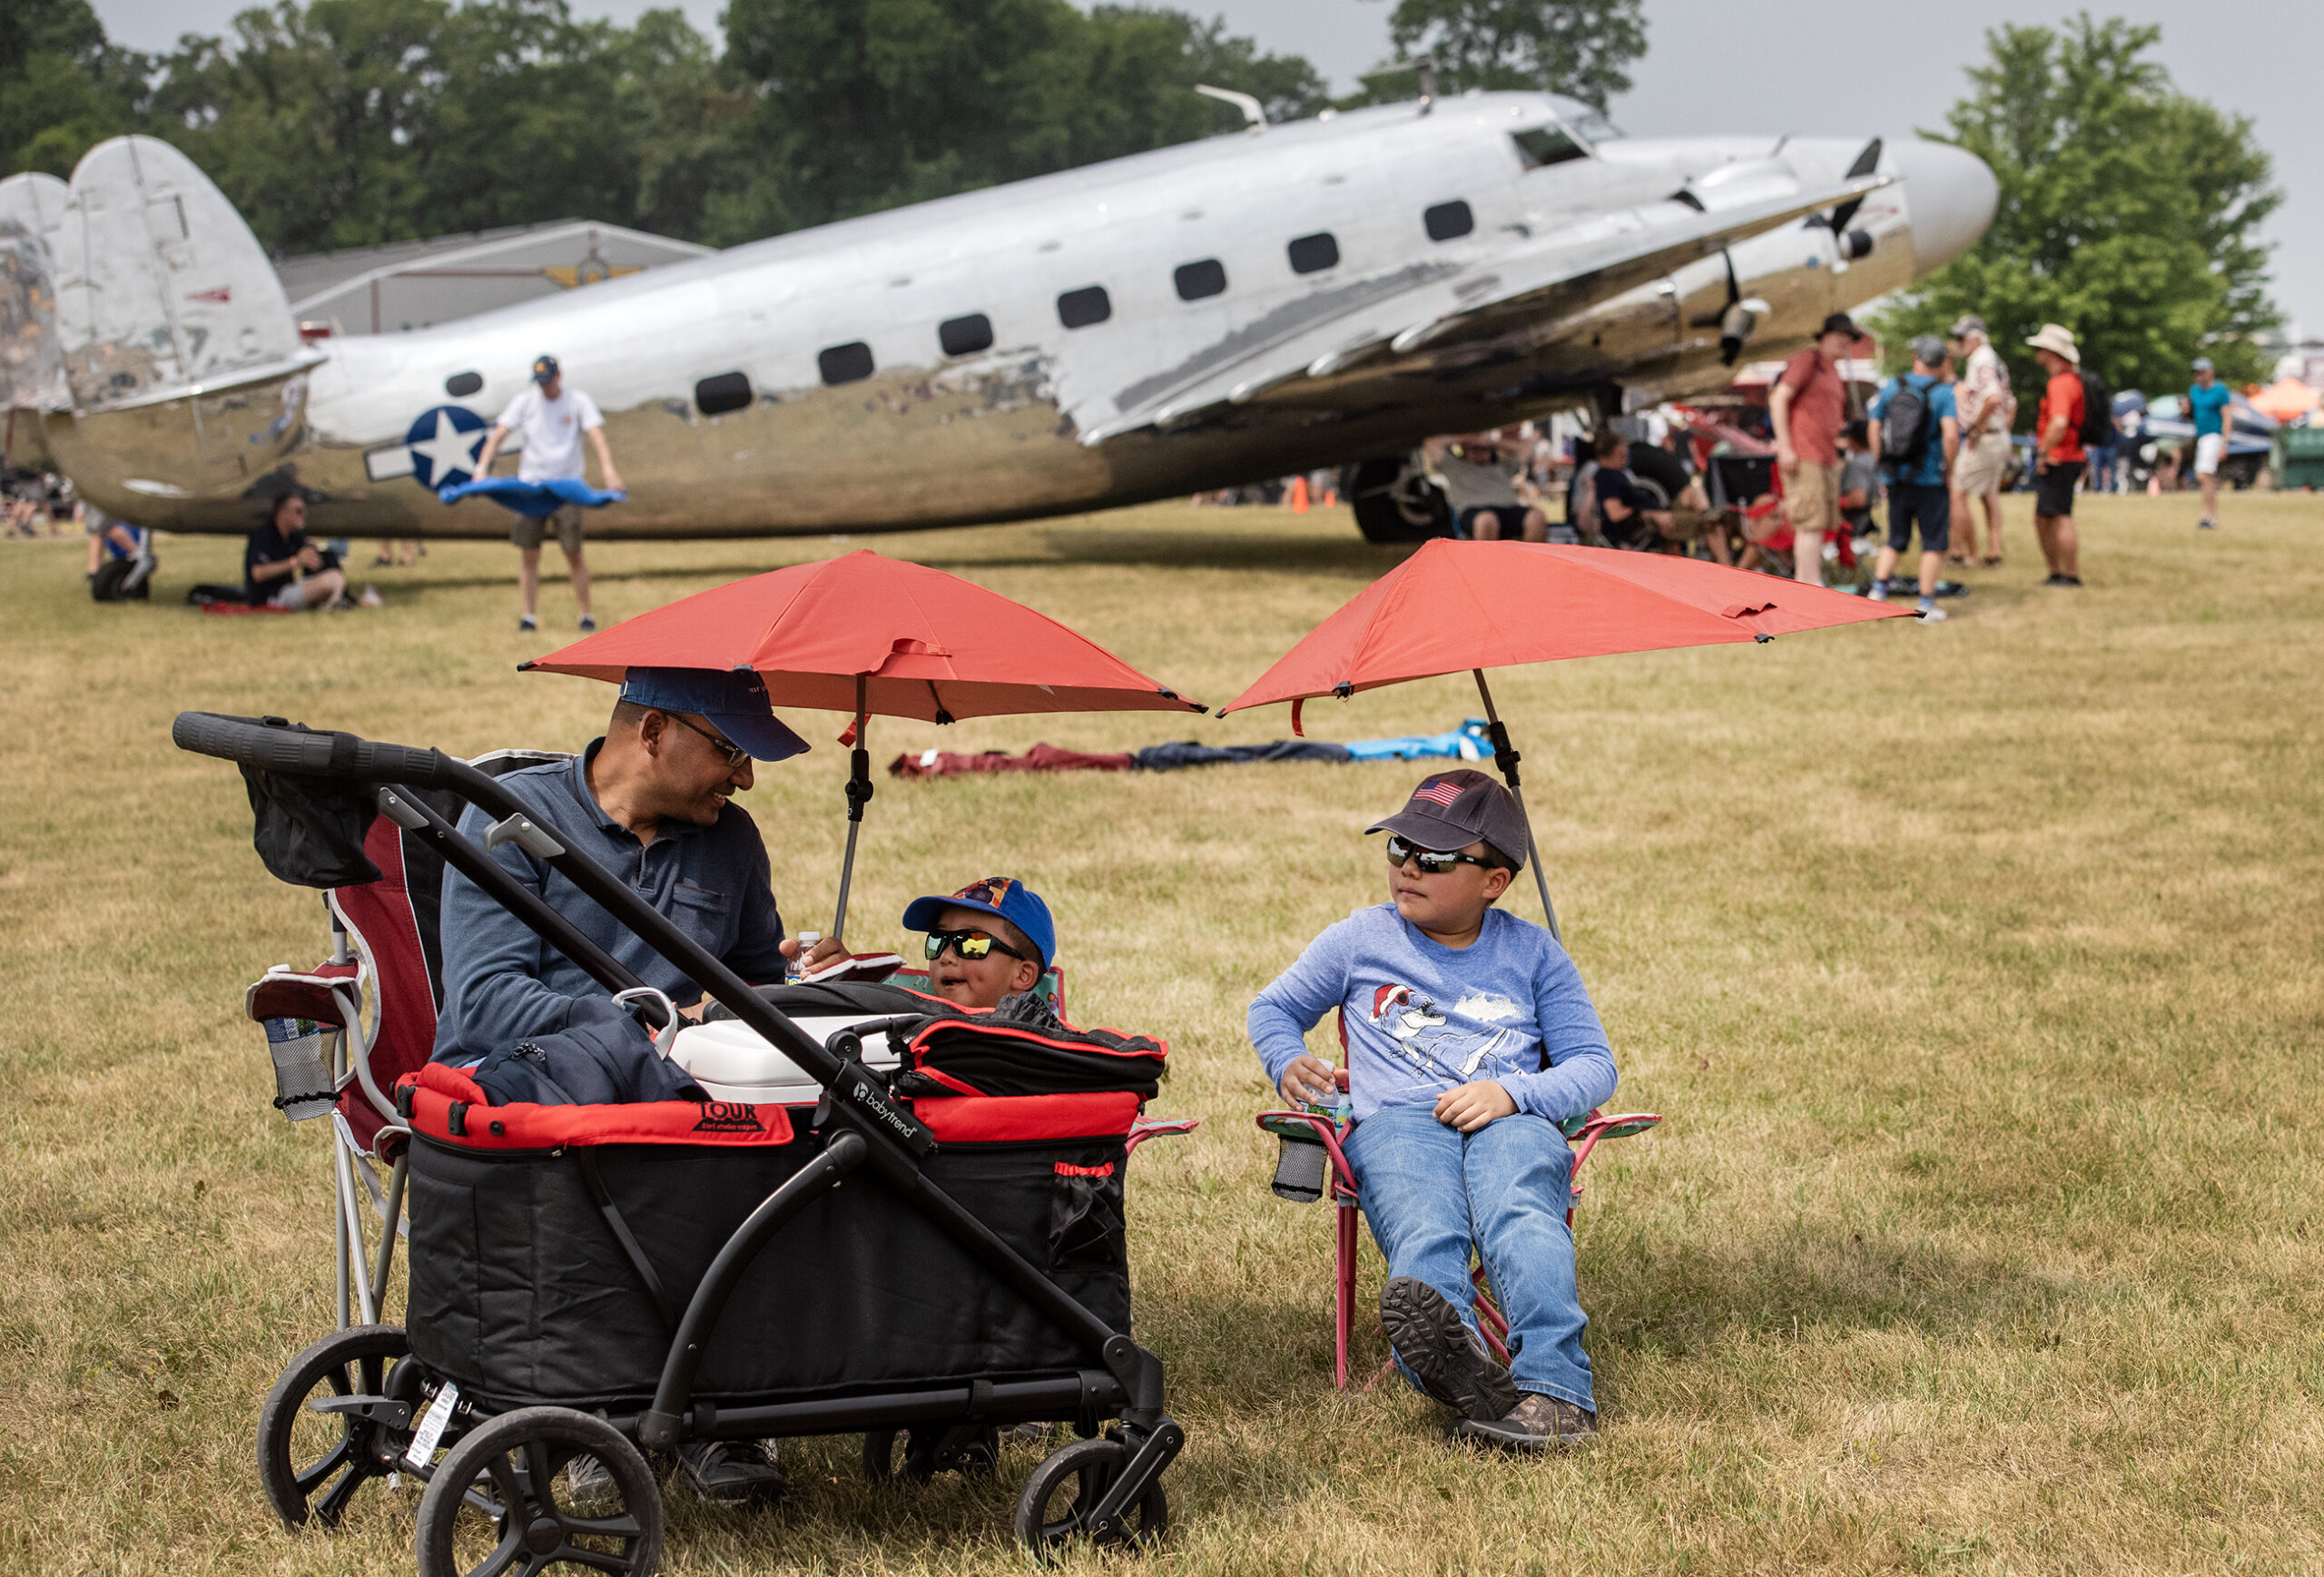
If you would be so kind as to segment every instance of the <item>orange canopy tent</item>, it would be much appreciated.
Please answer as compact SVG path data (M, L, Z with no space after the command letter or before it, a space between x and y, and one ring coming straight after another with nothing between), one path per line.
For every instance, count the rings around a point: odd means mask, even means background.
M2320 399L2318 391L2296 378L2286 378L2276 384L2250 397L2253 408L2280 422L2290 422L2316 408Z

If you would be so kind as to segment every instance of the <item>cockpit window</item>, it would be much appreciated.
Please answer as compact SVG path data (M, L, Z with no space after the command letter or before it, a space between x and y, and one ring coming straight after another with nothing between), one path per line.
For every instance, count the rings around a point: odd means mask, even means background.
M1526 168L1535 169L1588 157L1587 152L1559 126L1553 123L1527 129L1512 133L1512 139Z
M1585 111L1570 121L1572 130L1590 143L1594 144L1624 138L1627 134L1604 116L1593 111Z

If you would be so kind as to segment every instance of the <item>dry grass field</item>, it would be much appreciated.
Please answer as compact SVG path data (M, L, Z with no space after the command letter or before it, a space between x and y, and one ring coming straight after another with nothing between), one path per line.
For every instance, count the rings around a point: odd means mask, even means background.
M1159 1109L1206 1126L1139 1155L1129 1196L1140 1336L1164 1357L1191 1444L1168 1478L1174 1528L1154 1572L2178 1572L2324 1571L2324 498L2236 497L2216 537L2177 499L2088 502L2083 592L2043 590L2022 501L2010 514L2012 557L1935 628L1898 621L1745 646L1598 659L1500 675L1573 951L1610 1026L1627 1106L1668 1113L1662 1130L1602 1151L1580 1212L1580 1267L1603 1415L1596 1444L1554 1460L1480 1459L1445 1444L1432 1408L1400 1392L1334 1393L1328 1325L1329 1217L1267 1194L1274 1144L1247 1120L1265 1095L1241 1030L1246 1001L1322 926L1383 891L1364 822L1401 801L1416 768L1312 765L881 784L858 872L856 940L893 943L905 899L1000 871L1029 878L1057 907L1080 1018L1168 1036L1176 1071ZM276 1369L330 1324L324 1134L282 1122L241 988L270 963L320 957L320 905L262 872L237 774L168 744L179 708L267 713L456 751L585 742L610 704L606 686L514 670L565 637L517 636L508 549L444 544L416 570L377 572L386 610L310 619L202 617L174 600L192 581L233 579L238 543L170 539L152 606L93 606L74 542L0 548L7 678L0 711L0 1570L11 1573L390 1573L409 1570L411 1496L371 1488L339 1536L284 1533L259 1494L251 1430ZM1224 702L1392 560L1336 516L1157 507L1109 517L872 541L1031 602L1199 700ZM1032 1453L1015 1450L1000 1480L872 1493L846 1438L792 1449L793 1496L773 1510L712 1513L673 1493L669 1572L1017 1571L1007 1509ZM793 925L826 926L843 831L839 718L805 715L814 754L763 772L750 795ZM1288 732L1281 712L1227 719L1120 715L873 726L877 758L910 749L1256 741ZM593 547L603 615L619 618L736 576L846 549L813 542ZM1344 739L1453 725L1473 695L1450 678L1309 708L1311 733Z

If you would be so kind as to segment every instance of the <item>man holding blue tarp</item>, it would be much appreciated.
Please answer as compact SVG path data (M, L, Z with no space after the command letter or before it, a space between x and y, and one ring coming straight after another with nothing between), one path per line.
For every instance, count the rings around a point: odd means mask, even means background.
M533 386L517 395L503 411L480 453L474 475L487 478L501 445L513 431L522 439L517 478L528 484L582 479L585 472L584 434L596 450L606 491L618 492L624 488L605 437L602 414L588 393L562 386L560 365L553 355L542 355L532 365ZM590 609L590 583L583 551L583 510L576 504L566 504L543 518L519 513L511 528L511 540L520 550L521 631L536 630L541 545L548 528L553 527L567 563L582 632L596 628Z

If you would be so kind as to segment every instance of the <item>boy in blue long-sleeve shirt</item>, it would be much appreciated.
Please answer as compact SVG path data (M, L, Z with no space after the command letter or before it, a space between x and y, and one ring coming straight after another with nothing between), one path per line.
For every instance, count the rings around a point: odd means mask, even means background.
M1421 1391L1462 1413L1456 1431L1503 1447L1538 1449L1576 1442L1593 1433L1595 1414L1569 1226L1571 1156L1558 1124L1610 1099L1618 1077L1602 1027L1571 961L1547 931L1493 907L1521 866L1531 839L1512 794L1485 774L1460 769L1423 779L1403 811L1366 830L1388 833L1389 901L1327 928L1250 1007L1247 1030L1268 1076L1288 1101L1334 1099L1334 1069L1305 1050L1304 1034L1335 1008L1344 1017L1354 1126L1344 1142L1371 1228L1390 1268L1381 1315L1401 1367ZM1508 1367L1493 1359L1475 1329L1469 1257L1475 1247L1510 1326Z

